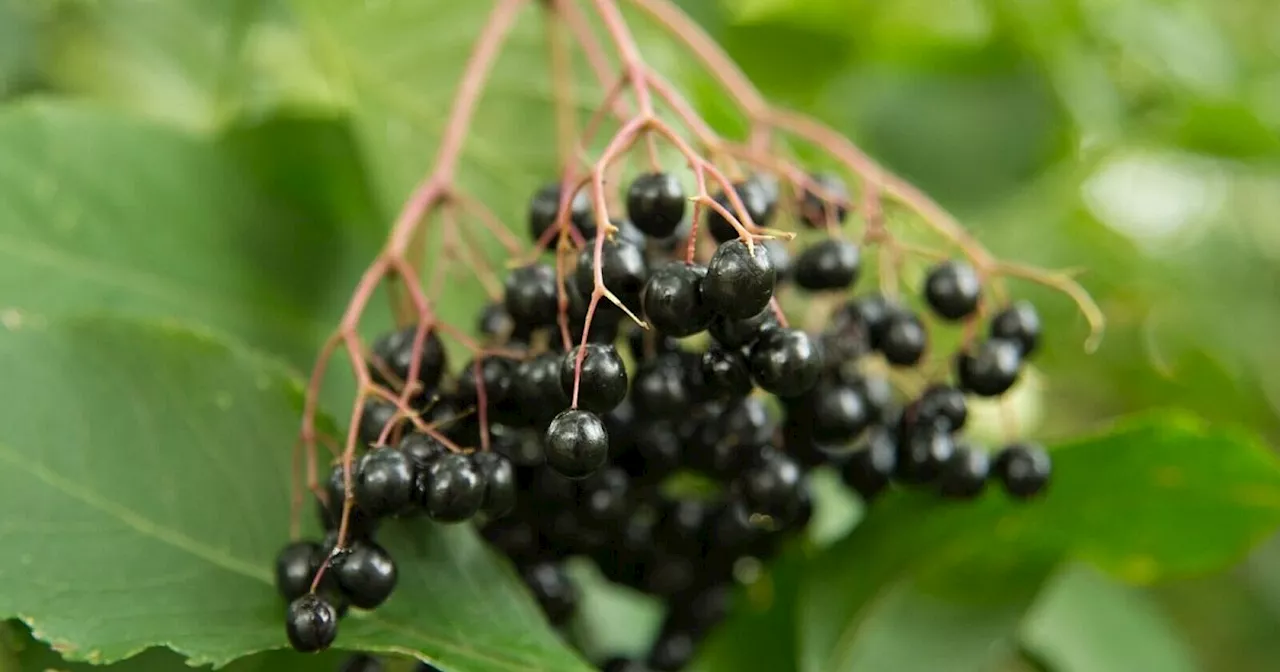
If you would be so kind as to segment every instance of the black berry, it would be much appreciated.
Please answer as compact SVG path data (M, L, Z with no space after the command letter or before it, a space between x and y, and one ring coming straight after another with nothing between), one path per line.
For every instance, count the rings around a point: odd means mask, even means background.
M360 541L353 544L347 553L340 555L332 561L331 571L335 572L338 584L343 594L353 606L366 609L372 609L382 604L393 592L398 580L397 568L390 555L385 549L370 541Z
M738 351L710 347L701 357L702 377L709 392L718 398L736 398L748 395L753 388L750 367L745 357Z
M359 471L355 476L353 491L357 506L371 516L380 517L398 513L406 509L412 503L414 487L414 466L410 457L399 450L389 447L382 447L369 452L361 461Z
M485 491L481 508L491 519L499 518L508 514L516 507L517 489L515 469L508 458L496 452L479 452L472 455L472 459L480 473L485 484Z
M968 414L966 400L962 391L949 385L934 385L926 390L911 410L913 414L912 421L918 423L928 422L940 417L948 421L953 432L958 431L965 426Z
M529 215L529 231L532 241L538 241L555 223L561 199L561 184L549 184L537 191L530 202ZM571 222L585 236L590 237L594 235L590 200L588 194L583 190L574 195L569 204L569 217Z
M338 624L338 614L334 607L324 599L313 594L306 594L290 603L286 617L286 632L291 645L297 651L307 653L328 649L336 637Z
M770 199L769 189L760 181L750 179L735 185L735 190L756 227L768 226L776 203L776 191ZM737 229L714 208L707 208L707 219L708 229L715 240L722 243L740 237ZM718 193L713 199L737 219L741 220L741 217L726 194ZM739 221L745 227L749 226L744 222Z
M617 467L609 467L596 472L584 481L578 494L580 511L585 520L591 524L602 525L617 523L623 519L628 512L629 479L625 471Z
M446 447L436 439L428 435L416 432L410 432L403 437L398 448L412 463L415 473L423 471L440 456L448 452Z
M375 361L369 370L375 382L386 387L409 383L410 370L413 363L414 341L417 336L418 325L411 325L382 336L373 343L372 352ZM419 390L415 396L422 397L428 396L437 389L446 369L446 358L444 346L434 329L426 329L422 338L419 351L416 379ZM387 377L388 372L395 380Z
M1048 483L1052 468L1050 456L1041 446L1034 444L1013 444L998 452L994 462L994 471L1008 493L1017 499L1028 499L1041 493Z
M897 441L892 431L883 426L874 426L868 434L864 442L853 451L841 467L841 474L845 483L867 502L874 500L889 484L897 469Z
M766 249L769 259L775 270L776 285L780 286L792 280L795 272L795 261L786 245L781 241L775 238L757 242Z
M850 385L823 382L812 390L792 411L809 429L812 440L820 444L842 445L854 441L872 421L870 409L867 402L857 389Z
M933 482L938 476L943 466L952 456L955 450L955 445L948 422L943 419L932 422L910 426L900 440L900 450L897 457L897 477L906 483L921 484Z
M555 270L551 266L544 264L533 264L512 270L507 277L504 286L504 306L518 327L529 329L556 324L558 312L558 296Z
M710 324L709 331L712 337L721 345L727 348L741 348L750 346L754 343L767 331L780 327L774 311L767 307L756 315L743 319L728 318L723 316L716 316Z
M530 425L545 425L555 415L569 406L569 397L564 393L560 375L562 356L548 352L522 362L516 367L511 394L513 405L518 408Z
M609 413L625 398L628 387L628 376L622 359L614 346L588 343L582 361L578 397L578 407L596 413ZM562 358L559 369L559 379L564 395L571 399L574 391L575 370L581 346L576 346Z
M556 626L565 623L576 611L579 597L577 589L560 565L550 562L541 562L525 568L522 574L523 578L550 622Z
M696 643L691 633L680 631L662 633L654 644L647 658L647 664L655 672L673 672L683 669L693 657L695 651Z
M398 426L403 424L403 418L396 419L398 410L396 405L387 400L380 398L370 398L365 402L359 422L358 431L359 440L368 446L375 446L384 437L393 438L395 429L387 429L394 424Z
M720 244L707 267L707 274L701 285L703 302L715 313L734 319L743 319L755 316L768 307L774 291L776 276L764 245L753 244L750 250L744 241L736 239Z
M645 362L641 364L632 383L631 397L637 411L644 416L652 418L669 418L674 417L688 410L691 396L681 358L677 353L668 353Z
M1037 350L1041 334L1041 322L1037 311L1031 303L1024 301L1019 301L1007 307L995 315L991 320L989 333L991 338L1011 340L1019 344L1022 357L1027 358Z
M553 419L546 432L545 447L548 466L567 478L584 478L602 467L608 456L608 435L603 423L597 415L584 410L572 409L561 412Z
M776 395L786 397L797 396L808 391L817 383L822 367L822 359L816 343L808 334L800 330L779 328L768 331L752 346L749 359L753 376L760 387Z
M1020 347L1017 342L1005 339L990 339L979 344L970 351L959 354L956 361L957 378L962 389L982 397L993 397L1001 395L1010 389L1017 380L1021 371L1022 360Z
M639 246L624 241L606 238L601 251L600 267L603 284L632 311L639 310L640 293L644 287L649 274L643 251ZM595 287L595 244L589 244L579 254L575 275L575 279L577 286L584 296L590 296L590 290Z
M288 601L292 601L308 593L314 578L324 560L324 554L320 545L310 541L296 541L285 546L277 556L275 568L275 579L278 592Z
M990 471L990 463L987 453L961 442L956 446L952 456L941 466L939 478L939 491L945 497L962 500L976 498L983 490Z
M447 453L437 458L418 479L418 497L420 504L435 521L443 523L456 523L470 519L480 510L484 502L486 487L482 473L468 456L454 453Z
M326 484L328 506L321 505L320 509L322 522L326 530L336 530L340 526L346 493L345 480L342 463L333 466ZM348 538L358 539L372 535L378 524L378 519L365 511L354 502L349 513L348 528ZM358 471L358 463L353 462L351 476L354 485Z
M900 312L889 317L885 324L884 336L878 347L886 359L891 365L907 367L918 364L926 349L928 340L924 326L916 316L907 312Z
M847 204L849 200L849 193L846 185L839 177L828 173L818 173L810 176L818 189L806 188L802 193L799 206L801 221L812 228L824 228L830 225L842 223L847 215Z
M743 501L750 513L768 516L777 519L785 519L794 514L800 504L803 474L799 465L791 458L775 451L769 451L757 465L742 475L739 481L739 486Z
M690 336L706 329L712 320L713 314L710 308L703 302L702 285L707 274L706 266L681 262L671 262L653 272L646 283L642 298L643 311L647 320L661 333L676 337Z
M635 226L649 236L656 238L665 238L671 236L676 230L685 214L686 200L684 189L676 177L668 173L646 173L637 177L629 187L626 198L626 203L628 216Z
M926 276L924 293L927 302L937 315L948 320L957 320L969 316L976 310L981 294L981 284L975 270L966 263L955 261L945 261L933 267Z
M479 381L483 380L486 403L491 407L501 404L508 397L513 381L513 373L516 363L512 360L501 357L490 356L479 359L478 367L475 360L470 361L459 371L456 389L456 399L464 405L478 404L480 388ZM480 371L477 379L477 367Z
M477 321L477 330L479 334L490 341L505 342L513 333L515 329L515 322L502 303L489 303L483 307Z
M856 282L860 269L860 252L857 245L849 241L834 239L828 239L813 244L804 250L796 260L794 270L794 282L801 288L813 291L847 289Z

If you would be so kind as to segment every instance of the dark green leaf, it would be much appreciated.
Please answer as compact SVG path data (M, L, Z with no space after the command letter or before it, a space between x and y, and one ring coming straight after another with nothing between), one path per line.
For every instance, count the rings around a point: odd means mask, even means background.
M1022 638L1025 646L1057 672L1126 672L1143 669L1165 672L1191 672L1197 669L1196 663L1156 604L1140 591L1119 583L1085 567L1074 566L1065 570L1051 582L1023 625Z
M224 663L255 652L284 647L283 605L271 585L273 555L286 540L289 502L288 467L295 434L298 382L273 363L169 323L149 325L104 318L9 325L0 332L0 369L6 372L6 394L0 403L0 509L23 513L0 527L0 544L13 551L0 556L0 617L18 617L69 659L109 663L163 644L199 663ZM467 527L437 528L423 521L391 525L380 538L398 560L401 576L398 592L377 612L352 614L344 621L338 647L409 654L430 658L451 672L585 669L548 628L530 597Z
M1048 497L1020 505L995 492L969 505L948 504L926 495L896 496L882 502L850 537L833 547L808 571L801 602L802 670L840 669L869 655L867 634L884 615L886 597L894 595L904 581L915 580L931 596L984 609L1026 606L1056 557L1086 558L1128 580L1137 582L1216 569L1236 559L1280 523L1280 464L1264 446L1235 434L1211 431L1180 415L1156 415L1119 425L1107 433L1062 445L1055 452L1055 474ZM959 628L957 634L991 641L976 615L973 629ZM1011 633L1017 619L1004 620L1005 634ZM906 647L902 654L919 653Z
M125 314L172 317L204 325L285 357L298 367L307 367L319 342L332 328L360 269L372 258L379 235L368 222L302 212L294 195L262 178L260 161L251 173L215 144L89 106L36 101L0 111L0 303L13 321L29 314L52 316L102 310Z

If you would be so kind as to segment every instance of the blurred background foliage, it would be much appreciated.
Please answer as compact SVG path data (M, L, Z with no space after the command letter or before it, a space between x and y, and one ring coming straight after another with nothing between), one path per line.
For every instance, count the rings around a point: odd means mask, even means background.
M1109 315L1108 335L1096 355L1082 356L1083 322L1064 298L1029 287L1051 326L1039 384L1021 404L1040 409L1036 435L1068 436L1125 412L1164 405L1188 409L1216 424L1243 426L1280 440L1280 53L1280 3L1266 0L685 0L680 3L718 39L772 100L822 117L950 208L999 256L1049 267L1085 267L1082 281ZM194 130L219 129L285 108L330 109L334 97L283 2L248 0L120 1L0 0L0 99L68 91ZM1280 657L1280 543L1270 543L1229 573L1144 590L1124 588L1087 572L1061 575L1024 626L1024 642L1034 649L1011 667L1060 664L1081 652L1138 640L1203 670L1273 670ZM363 185L332 184L325 208L374 223L387 220ZM1110 640L1069 642L1044 635L1046 618L1119 616L1105 628ZM714 100L712 83L691 72L684 83L700 99ZM1088 660L1076 660L1069 669L1091 670Z

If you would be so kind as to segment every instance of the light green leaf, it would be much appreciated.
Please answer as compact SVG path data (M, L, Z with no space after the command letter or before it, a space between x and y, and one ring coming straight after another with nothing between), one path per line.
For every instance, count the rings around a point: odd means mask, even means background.
M249 654L284 647L283 606L272 585L272 558L287 539L290 448L294 444L299 383L274 363L169 323L154 325L102 318L25 324L0 330L0 370L5 371L5 396L0 402L0 508L21 513L0 524L0 544L11 551L0 556L0 617L18 617L71 661L113 662L155 646L168 646L196 663L222 664ZM402 578L396 594L377 612L353 613L343 622L337 647L409 654L434 660L448 672L587 669L556 638L523 588L467 527L437 528L423 521L390 525L379 537L397 559Z
M878 504L850 537L830 549L808 570L801 594L802 669L813 672L844 668L877 654L874 634L880 619L893 619L894 597L912 581L928 596L974 609L972 618L941 621L956 628L946 636L972 637L972 642L993 641L997 623L1004 625L1001 639L1013 635L1019 610L1026 607L1057 557L1082 557L1134 583L1217 569L1236 559L1280 524L1280 464L1264 446L1235 434L1211 431L1182 416L1165 414L1126 422L1106 433L1061 445L1055 452L1055 474L1047 497L1020 505L993 491L973 504L946 503L926 494L898 495ZM897 670L931 669L912 647L898 647ZM950 613L913 606L900 612L906 629L921 627L912 613ZM995 607L993 621L976 615ZM952 659L947 669L964 669L963 663ZM985 662L973 659L971 670Z
M1195 672L1197 666L1186 646L1156 605L1143 593L1082 566L1074 566L1066 569L1050 582L1035 608L1028 614L1022 629L1022 640L1025 646L1057 672L1127 672L1140 669L1167 672Z

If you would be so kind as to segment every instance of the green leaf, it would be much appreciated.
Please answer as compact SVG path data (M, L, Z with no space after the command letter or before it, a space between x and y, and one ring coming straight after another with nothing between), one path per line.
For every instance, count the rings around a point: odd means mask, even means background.
M748 586L737 595L733 611L727 621L715 630L699 650L689 672L736 672L744 670L768 670L772 672L787 672L796 668L799 634L795 617L798 592L803 578L808 569L808 559L801 548L793 548L771 564L759 580Z
M982 624L1003 623L1004 638L1015 630L1017 609L1026 607L1056 559L1082 557L1135 583L1217 569L1238 558L1280 523L1280 463L1263 445L1235 434L1210 430L1183 416L1167 413L1128 421L1105 433L1059 446L1054 453L1055 474L1048 496L1022 505L993 492L973 504L957 505L915 492L889 497L848 538L831 548L809 568L801 593L802 669L809 671L840 669L873 655L877 620L894 618L895 595L911 582L928 596L976 610L969 624L955 611L955 635L991 642L996 629ZM903 646L897 669L930 669L910 646ZM910 628L921 627L911 614L940 612L914 606L897 610ZM947 669L961 669L953 659ZM923 667L909 668L908 659Z
M107 5L88 2L59 3L44 38L48 42L46 64L52 82L61 89L117 108L195 130L214 130L242 115L258 118L284 104L329 109L335 104L327 83L316 69L285 8L279 0L175 0L159 4L145 0L118 0Z
M290 448L294 443L299 383L274 363L179 326L96 318L0 329L0 369L6 372L5 396L0 401L0 508L21 513L0 527L0 544L13 551L0 555L0 617L17 617L69 659L106 664L153 646L168 646L196 663L222 664L252 653L285 646L281 603L272 586L272 558L287 539ZM547 627L534 603L504 563L497 561L468 527L438 528L422 522L392 524L379 537L397 559L401 575L398 592L377 612L353 613L343 622L338 647L413 655L433 660L449 672L586 669Z
M1051 582L1022 627L1022 639L1025 646L1057 672L1126 672L1143 669L1171 672L1193 672L1197 666L1189 651L1157 606L1139 590L1126 586L1085 567L1075 565L1065 570Z
M262 179L262 164L248 169L233 155L212 141L196 139L177 131L87 105L35 101L0 111L0 302L10 323L27 315L57 316L103 310L123 314L170 317L201 324L288 359L298 367L308 366L318 344L333 327L361 268L371 259L381 235L367 222L320 215L297 206L300 198Z

